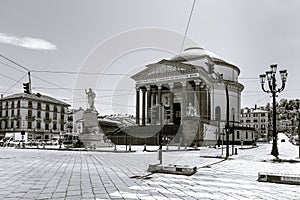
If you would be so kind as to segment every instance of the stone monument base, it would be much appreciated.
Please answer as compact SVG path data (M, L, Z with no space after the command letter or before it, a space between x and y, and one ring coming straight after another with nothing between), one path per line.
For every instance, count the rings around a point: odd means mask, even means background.
M104 134L101 128L102 127L99 127L97 116L98 114L96 110L94 109L87 109L83 114L83 119L84 121L83 126L84 130L83 133L79 134L79 139L81 140L85 147L86 148L94 149L102 147L110 147L111 145L110 143L106 143L106 141L104 141Z

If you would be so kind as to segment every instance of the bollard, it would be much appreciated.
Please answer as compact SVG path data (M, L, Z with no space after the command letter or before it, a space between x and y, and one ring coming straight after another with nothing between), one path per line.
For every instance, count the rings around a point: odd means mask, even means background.
M180 149L180 144L179 142L178 149L179 151Z
M45 149L45 143L42 143L43 149Z
M94 150L96 150L96 144L94 144L93 147Z
M144 144L144 150L142 151L147 151L146 146L146 144Z
M131 152L131 144L129 144L129 152Z
M235 148L235 155L238 155L237 148Z
M117 151L116 145L115 143L114 151Z
M187 148L187 143L185 143L185 151Z
M167 142L166 151L169 151L169 144Z

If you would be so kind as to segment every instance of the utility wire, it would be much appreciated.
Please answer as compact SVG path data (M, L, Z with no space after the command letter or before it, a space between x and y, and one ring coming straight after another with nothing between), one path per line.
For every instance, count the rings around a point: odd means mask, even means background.
M20 83L21 80L26 76L28 75L26 74L24 75L17 81L9 88L3 93L5 94L17 84Z
M42 70L31 70L31 72L42 73L46 73L63 74L78 75L82 74L80 75L114 75L131 76L131 74L115 73L109 73L93 72L82 72L66 71L58 71Z
M194 0L193 3L190 13L188 21L185 32L182 44L180 50L179 54L181 54L181 52L182 52L186 37L190 23L191 19L195 4L196 0Z
M0 58L1 57L9 61L22 68L28 72L30 72L30 70L22 65L4 56L0 54Z
M23 73L25 72L21 70L13 66L12 66L0 61L0 65L1 64L8 67Z

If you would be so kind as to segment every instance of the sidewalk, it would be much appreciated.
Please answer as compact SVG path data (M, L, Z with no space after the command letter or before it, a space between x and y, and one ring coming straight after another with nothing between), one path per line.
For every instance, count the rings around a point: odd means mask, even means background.
M131 146L136 152L128 153L81 151L49 151L38 149L20 149L10 148L0 149L0 199L129 199L170 199L174 200L187 199L300 199L299 186L257 182L258 173L263 171L300 174L300 163L281 163L263 162L273 157L269 154L271 148L271 144L262 144L257 148L238 151L238 155L234 155L224 161L218 158L206 158L202 156L221 156L221 149L201 147L198 151L171 151L163 153L163 164L180 164L198 167L198 172L192 176L185 176L166 174L151 174L146 171L149 165L158 163L157 152L143 152L143 146ZM291 148L298 148L293 146L288 147L282 144L279 149L282 156L287 156ZM156 150L157 146L149 147L149 150ZM119 146L120 150L124 150L125 146Z

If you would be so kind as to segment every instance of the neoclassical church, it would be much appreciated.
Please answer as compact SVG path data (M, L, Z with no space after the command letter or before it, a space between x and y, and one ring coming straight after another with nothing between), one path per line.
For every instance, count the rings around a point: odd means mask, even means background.
M229 97L230 115L230 122L232 125L240 121L241 93L244 88L244 86L238 82L240 71L238 67L207 50L199 47L194 47L184 50L181 54L169 59L164 59L156 63L146 65L145 69L134 75L132 77L136 84L136 125L140 127L146 127L143 130L147 131L147 127L160 127L166 126L170 127L175 126L179 128L167 139L187 144L188 145L202 145L215 144L221 137L225 125L226 117L226 98L225 85L227 85Z

